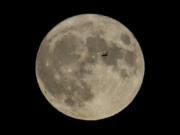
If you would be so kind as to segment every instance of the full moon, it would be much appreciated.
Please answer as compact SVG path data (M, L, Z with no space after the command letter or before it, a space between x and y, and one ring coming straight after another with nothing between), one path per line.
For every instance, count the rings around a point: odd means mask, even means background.
M84 120L98 120L110 117L120 112L130 104L136 96L142 84L145 70L145 67L143 54L139 44L135 37L130 30L121 23L114 19L103 15L95 14L82 14L68 18L58 24L49 32L47 34L42 41L37 54L35 68L37 81L41 91L49 103L60 112L67 116L77 119Z

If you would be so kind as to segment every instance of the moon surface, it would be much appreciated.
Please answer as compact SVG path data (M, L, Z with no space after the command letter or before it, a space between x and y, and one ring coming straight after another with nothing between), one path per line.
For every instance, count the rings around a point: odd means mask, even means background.
M110 117L118 113L130 104L137 94L141 86L143 80L145 68L143 53L138 42L130 30L113 18L97 14L83 14L68 18L58 24L47 34L41 43L36 59L36 68L35 66L37 80L40 88L43 94L51 105L56 108L60 112L75 119L88 120L97 120Z

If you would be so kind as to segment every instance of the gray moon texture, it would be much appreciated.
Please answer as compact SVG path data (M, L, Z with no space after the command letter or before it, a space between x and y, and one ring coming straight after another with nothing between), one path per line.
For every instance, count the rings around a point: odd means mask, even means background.
M136 96L142 84L145 70L145 66L143 54L139 44L135 37L130 30L121 23L113 18L97 14L82 14L68 18L58 24L48 32L42 41L37 54L35 68L38 84L43 94L49 103L60 112L67 116L77 119L84 120L98 120L110 117L120 112L130 104Z

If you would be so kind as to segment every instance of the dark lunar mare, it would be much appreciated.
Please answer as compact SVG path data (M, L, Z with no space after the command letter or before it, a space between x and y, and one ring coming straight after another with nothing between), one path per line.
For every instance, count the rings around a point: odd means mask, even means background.
M55 44L56 47L55 48L52 54L52 58L53 64L57 64L57 62L61 62L62 65L71 65L73 63L77 62L77 61L80 57L80 55L75 54L75 50L77 47L77 37L76 37L72 35L68 35L61 39L63 40L58 40Z
M121 40L125 45L129 45L131 43L130 38L127 34L122 33L120 37Z
M91 91L91 87L85 82L75 76L83 87L83 88L77 85L76 80L72 80L68 77L64 76L64 74L60 71L59 70L61 65L66 65L71 66L72 63L76 63L81 64L79 69L78 74L82 75L88 73L88 71L86 71L84 67L87 62L86 60L93 61L89 58L87 58L84 62L78 63L78 58L79 60L80 55L75 54L74 51L76 49L77 41L76 43L77 38L73 36L66 36L68 37L64 37L61 41L57 41L53 52L52 53L48 53L48 48L46 44L42 44L39 52L37 58L37 73L41 79L45 86L45 87L52 96L61 95L63 94L66 95L65 102L68 106L72 106L76 105L80 106L84 105L80 102L85 102L91 100L94 96L92 92ZM58 71L59 74L61 79L59 83L54 77L54 72L52 71ZM46 66L46 62L48 58L51 62L51 66ZM68 86L72 87L70 88L72 89L68 89ZM61 64L58 63L60 60Z
M125 60L128 65L132 67L134 67L136 64L136 53L133 51L127 51L125 56Z
M108 56L104 57L102 57L103 62L108 66L114 66L115 69L117 69L117 59L123 59L126 51L123 49L118 47L114 44L112 42L111 47L108 46L106 41L98 36L94 36L96 37L91 37L87 38L87 42L86 45L88 49L89 53L89 54L94 53L99 53L101 56L103 52L107 52L108 54Z
M117 60L120 59L124 59L127 65L131 67L129 68L136 68L136 52L134 51L128 51L122 48L117 47L115 44L111 43L111 47L107 45L107 42L103 39L98 36L93 36L95 37L91 37L87 38L87 41L86 45L88 49L89 54L97 53L97 52L102 56L105 51L107 54L106 58L105 56L101 57L104 63L108 66L113 66L113 69L116 70L117 70ZM125 43L123 44L129 45L130 43L130 39L128 35L124 34L122 34L121 36L121 40ZM128 75L127 71L126 69L122 69L120 75L122 78L126 78Z
M55 70L57 69L53 67L55 66L49 65L51 66L46 66L46 62L48 58L49 59L48 51L49 49L47 44L42 44L39 50L37 57L36 63L36 67L37 73L40 78L44 84L45 88L49 91L48 92L54 96L54 95L59 94L62 92L58 90L60 87L54 79L53 69L54 70ZM51 59L50 60L51 62Z

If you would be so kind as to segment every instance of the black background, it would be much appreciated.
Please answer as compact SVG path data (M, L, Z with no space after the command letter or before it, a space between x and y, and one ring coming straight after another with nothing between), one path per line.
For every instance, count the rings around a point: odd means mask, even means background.
M171 5L166 4L136 3L126 4L128 7L122 4L115 6L96 6L95 5L87 7L88 3L80 6L73 6L73 2L70 7L66 4L61 3L50 5L43 5L24 3L24 5L15 6L5 17L8 21L9 28L12 38L11 48L12 52L11 63L13 63L13 71L15 83L11 92L12 100L8 102L8 108L6 104L7 115L6 126L18 127L14 129L22 132L22 129L34 132L38 130L53 133L55 132L60 134L64 131L67 133L72 132L76 134L81 133L85 134L92 132L100 131L100 133L108 133L112 134L126 132L146 133L164 130L172 124L168 121L172 119L168 111L169 103L168 103L165 95L167 95L169 86L167 84L168 69L169 67L166 63L170 58L166 55L166 51L171 50L168 45L168 41L165 40L167 31L169 31L169 20L174 21L174 11L170 10ZM145 62L145 74L142 86L136 97L130 105L118 114L107 119L96 121L83 121L74 119L66 116L60 113L50 105L42 94L38 86L35 74L35 63L36 55L42 40L47 33L57 24L67 18L72 16L86 13L93 13L105 15L113 18L119 21L127 27L136 37L143 51ZM16 58L12 61L12 57Z

